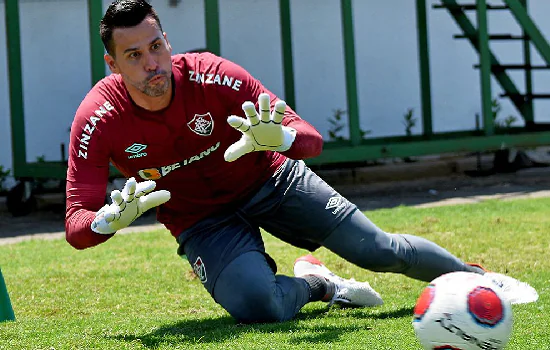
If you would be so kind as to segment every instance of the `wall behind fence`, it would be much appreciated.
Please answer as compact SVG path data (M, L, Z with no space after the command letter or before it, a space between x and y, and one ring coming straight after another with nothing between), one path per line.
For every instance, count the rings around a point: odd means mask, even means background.
M68 142L68 130L76 108L90 87L90 62L86 0L36 1L20 1L27 160L31 162L42 156L47 160L59 160L60 144ZM413 0L357 0L353 2L358 95L362 129L370 131L369 137L404 135L403 114L411 107L419 122L413 133L421 133L420 95L416 30L415 5ZM346 109L346 90L339 0L291 0L291 15L297 111L328 138L329 120L335 109ZM433 127L435 132L474 129L475 114L480 113L479 72L471 67L478 62L478 56L467 41L451 38L460 32L447 11L431 9L432 0L428 5L432 81ZM284 98L278 1L238 0L220 0L221 54L246 68L276 94ZM175 53L204 48L206 44L203 0L186 0L171 8L167 1L153 0ZM4 6L0 1L0 105L0 165L11 169L11 142L9 122L9 102L7 84ZM489 12L490 32L519 34L519 28L509 12ZM512 42L501 43L493 42L492 47L503 63L521 63L521 44ZM545 0L530 0L533 17L545 35L550 38L550 23L544 18L550 11L550 3ZM534 72L535 91L550 93L550 72ZM550 104L546 101L535 101L535 115L538 121L550 121ZM519 115L509 103L502 99L503 115ZM517 72L511 74L522 91L523 75ZM501 89L493 82L493 95L497 96ZM540 57L534 53L534 63L542 63ZM111 2L103 0L104 8Z

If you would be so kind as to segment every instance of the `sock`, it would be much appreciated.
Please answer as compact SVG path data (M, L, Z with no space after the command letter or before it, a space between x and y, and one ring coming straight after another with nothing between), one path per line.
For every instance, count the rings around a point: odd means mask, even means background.
M302 277L307 283L309 287L310 291L309 302L318 301L330 301L334 295L336 288L333 282L328 281L323 277L316 275L307 275Z

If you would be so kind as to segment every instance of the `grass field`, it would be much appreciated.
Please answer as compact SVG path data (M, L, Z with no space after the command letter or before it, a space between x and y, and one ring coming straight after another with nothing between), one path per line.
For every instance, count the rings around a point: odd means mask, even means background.
M30 241L0 247L0 266L7 284L17 321L0 323L0 350L31 349L57 350L66 349L294 349L419 349L411 323L413 305L426 283L391 274L377 274L357 268L324 249L314 254L340 275L369 281L385 299L384 306L367 309L327 309L324 303L307 304L294 321L277 324L237 325L221 307L211 300L187 263L175 255L176 243L166 230L152 232L120 235L97 247L83 251L74 250L64 240L44 241ZM530 283L539 291L540 298L537 303L514 306L514 331L508 349L550 349L549 307L550 260L547 253L549 249L550 199L503 201L490 201L479 204L421 209L402 207L365 213L385 231L417 234L429 238L447 248L464 260L481 263L491 270L507 273ZM266 249L278 263L280 273L291 274L294 259L306 252L278 241L266 234Z

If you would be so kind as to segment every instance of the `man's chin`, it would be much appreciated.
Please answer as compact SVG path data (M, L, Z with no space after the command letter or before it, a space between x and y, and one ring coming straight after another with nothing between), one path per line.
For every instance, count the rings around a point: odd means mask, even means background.
M167 83L165 86L159 87L158 86L150 87L146 89L143 91L142 92L151 97L161 97L165 95L168 91L169 90L169 86Z

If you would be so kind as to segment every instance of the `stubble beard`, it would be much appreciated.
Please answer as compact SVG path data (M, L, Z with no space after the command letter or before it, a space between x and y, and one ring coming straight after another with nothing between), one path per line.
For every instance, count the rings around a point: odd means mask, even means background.
M147 78L140 82L134 82L130 80L132 85L141 92L146 95L150 97L159 97L164 95L168 90L170 86L171 79L171 75L163 71L161 72L155 72L149 75ZM150 80L154 77L159 75L161 75L166 78L163 84L151 84Z

